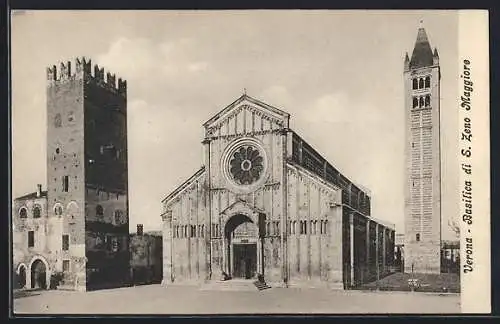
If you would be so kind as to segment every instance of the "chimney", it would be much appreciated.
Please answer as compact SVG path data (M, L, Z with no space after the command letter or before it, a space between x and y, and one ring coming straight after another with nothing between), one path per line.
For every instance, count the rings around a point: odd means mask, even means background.
M143 234L143 224L137 224L137 234L138 236L142 236Z
M41 197L42 190L42 186L41 184L37 184L37 190L36 195L37 197Z

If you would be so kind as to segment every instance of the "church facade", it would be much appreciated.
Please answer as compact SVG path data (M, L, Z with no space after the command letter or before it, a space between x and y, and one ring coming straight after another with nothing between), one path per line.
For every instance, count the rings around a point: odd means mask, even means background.
M163 284L167 286L174 283L191 284L236 278L249 279L259 278L272 286L319 286L347 289L388 274L394 262L394 226L371 217L370 194L348 179L289 127L290 114L244 94L202 125L205 129L203 166L163 200Z

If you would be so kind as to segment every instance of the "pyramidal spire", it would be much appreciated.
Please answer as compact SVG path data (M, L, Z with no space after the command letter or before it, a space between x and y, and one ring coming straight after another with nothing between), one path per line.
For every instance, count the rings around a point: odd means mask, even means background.
M423 20L420 21L420 26L418 30L417 37L411 58L410 63L410 68L412 69L424 67L433 65L433 52L430 45L425 29L423 26Z
M407 52L405 53L404 66L404 71L408 71L409 69L409 64L410 62L409 57Z

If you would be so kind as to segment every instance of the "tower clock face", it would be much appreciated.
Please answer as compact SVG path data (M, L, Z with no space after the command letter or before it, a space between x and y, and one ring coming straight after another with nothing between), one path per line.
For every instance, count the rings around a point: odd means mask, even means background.
M237 140L229 145L222 157L221 165L223 169L223 174L232 190L241 193L246 193L254 191L264 183L267 170L267 156L262 144L253 138L246 138Z

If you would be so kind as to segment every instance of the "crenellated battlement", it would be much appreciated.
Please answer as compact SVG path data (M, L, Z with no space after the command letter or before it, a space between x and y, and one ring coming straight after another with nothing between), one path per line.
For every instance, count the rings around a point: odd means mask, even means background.
M99 85L112 91L115 91L126 96L127 84L126 80L119 78L116 81L116 75L109 72L105 72L104 68L95 64L92 72L92 61L84 57L81 58L76 58L73 65L71 61L61 62L58 68L55 64L47 68L47 80L50 85L62 81L80 79L88 81L91 80Z

